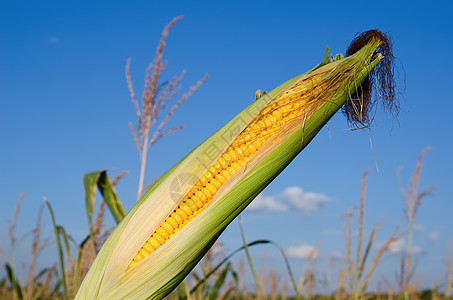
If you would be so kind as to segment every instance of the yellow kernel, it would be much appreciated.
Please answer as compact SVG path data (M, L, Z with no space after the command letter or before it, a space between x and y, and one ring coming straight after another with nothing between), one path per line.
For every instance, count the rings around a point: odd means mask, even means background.
M165 222L161 225L161 229L162 227L169 235L173 233L173 231L174 231L172 226L167 222Z
M292 112L288 114L288 119L290 120L294 120L296 118L296 114L293 112Z
M181 217L183 221L187 219L188 218L187 214L181 209L179 207L176 211L177 214Z
M165 243L165 239L158 233L157 232L153 234L152 237L154 237L161 245Z
M217 174L217 171L215 167L213 165L209 170L213 177Z
M263 139L265 138L261 136L257 141L257 149L261 147L265 142L267 140Z
M174 220L176 222L176 226L175 230L178 226L178 225L182 224L183 220L176 212L173 212L170 219ZM168 222L173 226L174 223L172 223ZM173 222L172 220L171 222Z
M210 179L211 181L213 177L213 174L209 171L207 171L204 175L204 176L209 183Z
M147 242L146 242L143 247L146 251L150 253L150 254L156 250L157 249L155 249Z
M156 233L160 235L164 240L167 240L169 236L169 234L161 227L159 227L156 231Z
M255 123L256 124L252 124L251 127L255 132L259 132L261 128L260 127L259 125Z
M284 106L283 109L287 112L291 111L292 105L290 104L288 104Z
M224 177L226 179L228 179L231 175L227 170L223 170L220 175Z
M239 160L241 158L243 157L243 152L240 150L242 149L236 148L235 151Z
M197 207L195 203L192 199L190 199L186 201L186 203L190 208L192 211L192 213L196 211L197 211Z
M229 165L232 163L232 159L230 155L227 153L226 154L222 154L224 155L222 156L225 161L226 164Z
M217 171L220 172L225 169L226 169L228 165L226 161L223 157L220 157L218 160L219 165L220 163L220 170Z
M238 157L236 152L232 150L231 150L229 151L228 152L229 156L230 154L231 160L233 162L237 161Z
M250 155L254 154L257 150L255 144L251 143L252 144L248 144L248 150Z
M222 185L218 180L214 179L213 179L211 182L212 185L216 187L217 191Z
M233 163L232 166L232 168L236 170L237 171L240 167L241 166L237 163Z
M155 249L157 250L161 245L156 238L152 236L152 237L149 238L147 242L150 245Z
M277 123L277 118L271 115L266 118L273 124L271 125L273 125Z
M202 176L199 181L201 183L203 187L207 185L206 184L208 183L208 181L205 176Z
M275 109L272 113L272 117L273 116L278 119L281 119L282 117L282 113L280 111L276 110Z
M208 200L209 201L212 197L213 196L211 192L206 188L203 188L202 193L203 191L203 193Z
M288 101L289 100L283 99L282 99L278 101L278 106L282 106L286 104Z
M240 147L244 157L248 157L249 155L248 146L245 144L244 144Z
M211 193L212 194L214 195L217 191L216 187L212 184L208 184L206 187L206 189L208 189Z
M198 209L202 208L203 207L203 203L198 197L194 196L192 199L192 200L195 204Z
M205 195L202 191L198 191L200 192L197 192L196 197L202 201L203 203L207 202L207 199Z
M220 174L216 176L216 178L220 184L223 184L226 180L226 178Z
M142 248L146 250L147 252L151 254L151 253L155 251L157 249L155 249L147 242L146 241Z
M190 190L190 193L194 194L201 189L201 187L195 186Z
M139 261L143 260L144 257L140 254L140 252L136 254L133 260L136 262L141 262Z
M216 173L220 172L222 169L222 167L219 161L216 161L213 166L213 169L214 167Z
M134 260L133 259L129 265L129 269L130 268L137 264L138 263Z
M227 170L230 175L230 176L234 174L236 171L236 169L231 166L231 167L227 169Z
M150 255L150 253L144 249L141 249L139 253L140 253L140 254L143 258L143 259Z
M192 211L190 207L184 202L185 203L181 204L179 208L188 216L190 216L192 213Z

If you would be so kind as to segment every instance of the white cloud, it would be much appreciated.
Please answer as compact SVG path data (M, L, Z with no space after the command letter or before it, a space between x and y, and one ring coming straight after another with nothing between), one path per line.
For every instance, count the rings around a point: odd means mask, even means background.
M429 233L429 237L432 241L436 241L439 237L439 233L435 231L433 231Z
M275 197L269 196L262 196L261 194L256 197L248 207L247 210L250 211L255 211L276 212L283 212L288 210L288 207L280 202L277 201Z
M342 254L341 251L335 250L337 251L332 251L330 254L330 259L335 260L343 260L345 257L346 256Z
M311 255L314 259L318 258L319 256L319 251L315 246L309 245L300 245L296 246L290 246L287 250L286 252L289 257L296 258L302 258L302 259L306 258Z
M295 186L286 188L284 192L282 193L283 197L287 199L288 203L293 207L297 209L306 213L312 213L317 211L321 208L324 203L331 201L329 197L323 194L311 192L306 192L300 187Z
M404 249L405 251L406 244L404 240L400 239L399 239L395 241L391 243L390 243L388 248L389 252L395 254L403 252Z
M389 246L388 251L393 254L407 253L407 244L404 240L400 239L397 240L389 244ZM418 245L413 245L411 251L411 253L415 255L417 254L421 254L424 252L422 247ZM378 248L382 247L383 243L379 243L381 244L378 244Z

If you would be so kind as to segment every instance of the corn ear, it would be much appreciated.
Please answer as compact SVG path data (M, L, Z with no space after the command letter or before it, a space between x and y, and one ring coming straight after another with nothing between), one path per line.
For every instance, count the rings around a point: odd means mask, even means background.
M105 243L79 289L76 299L160 299L172 291L195 266L227 226L295 157L314 137L327 122L342 106L348 98L381 60L383 56L374 53L380 45L380 40L373 39L356 53L346 58L330 61L327 56L323 62L311 71L291 79L258 99L221 129L206 140L180 161L150 188L119 224ZM298 84L304 84L308 90L323 87L318 95L311 98L302 107L304 113L278 131L264 143L258 152L244 164L224 183L204 210L186 226L182 228L164 244L141 261L131 267L131 262L146 241L175 208L181 200L200 178L231 144L235 139L257 116L272 101Z

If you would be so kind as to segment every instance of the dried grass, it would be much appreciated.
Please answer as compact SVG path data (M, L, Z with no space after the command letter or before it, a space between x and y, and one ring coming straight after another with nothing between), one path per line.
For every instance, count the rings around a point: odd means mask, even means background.
M193 86L184 94L180 98L166 113L165 117L161 117L177 94L180 89L178 85L185 75L185 70L179 76L175 76L169 81L161 83L162 72L167 67L167 61L163 61L163 53L165 42L169 33L172 28L183 16L180 16L173 19L164 29L158 45L154 62L150 64L146 70L144 90L140 104L138 101L133 86L130 70L130 65L131 61L129 58L126 65L126 78L131 99L136 111L137 117L137 128L135 129L131 122L129 126L140 154L140 174L137 200L141 197L143 190L143 186L147 157L147 153L150 147L162 138L186 127L186 125L179 125L164 131L164 128L179 107L207 80L208 76L206 75ZM150 129L160 121L152 135L150 135Z
M450 298L452 295L451 290L452 292L453 282L453 260L452 243L450 243L448 251L448 262L447 260L448 267L448 271L446 283L445 292L445 296L446 298Z
M422 192L418 193L421 172L421 168L423 164L423 159L426 153L432 149L431 147L425 147L420 154L417 163L416 168L411 177L409 185L407 189L404 188L400 177L401 167L398 171L397 175L400 189L405 205L405 216L408 222L409 227L408 234L408 241L407 250L404 263L402 262L401 276L404 276L400 280L400 286L406 295L406 298L413 289L411 286L411 282L415 272L415 266L413 266L412 257L413 235L415 218L419 208L426 196L430 195L435 188L435 186L431 186L425 189Z
M356 217L351 211L343 217L343 230L346 249L347 271L341 276L346 276L348 279L349 295L354 295L354 299L364 299L366 290L368 286L371 276L379 264L382 257L388 250L391 243L397 240L406 233L399 233L399 229L401 224L397 225L391 235L378 250L376 254L371 259L371 263L366 272L364 271L369 257L372 246L374 244L376 235L380 228L382 221L378 222L373 229L370 236L364 252L362 254L363 233L363 229L365 217L364 211L366 191L366 179L368 172L366 170L362 176L361 191L361 197L358 220L359 228L359 234L356 251L356 257L355 261L353 260L352 249L353 245L352 236L353 227L352 222ZM339 293L337 289L337 296Z
M319 253L317 247L313 247L309 254L305 260L301 278L299 282L299 292L306 295L304 296L310 298L313 291L316 286L315 270L317 261L319 257L316 253Z

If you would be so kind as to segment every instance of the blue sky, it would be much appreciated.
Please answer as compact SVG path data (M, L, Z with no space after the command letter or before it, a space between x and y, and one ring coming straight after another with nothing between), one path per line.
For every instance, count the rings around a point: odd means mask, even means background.
M249 1L208 2L102 1L94 3L86 1L1 1L0 6L0 195L3 208L0 212L0 223L5 224L12 216L16 201L22 192L27 191L19 221L18 231L23 233L33 227L44 195L53 206L58 221L77 239L82 239L87 231L82 180L84 173L107 168L112 176L130 171L117 187L118 196L128 210L134 204L139 174L139 156L127 123L137 121L129 96L124 73L127 58L132 58L131 70L137 94L141 94L145 68L152 60L163 28L174 16L185 15L169 34L165 50L168 66L164 73L166 79L187 69L181 88L187 89L206 74L211 77L177 112L169 125L187 124L188 128L164 139L151 149L145 183L149 182L169 168L185 154L233 117L252 101L256 90L270 90L285 81L308 70L320 62L327 44L333 54L343 52L356 33L373 28L392 34L400 75L398 80L402 110L397 121L379 111L369 135L363 131L348 131L345 118L339 113L329 123L329 130L324 129L289 167L264 191L259 201L242 216L248 240L270 239L296 257L314 245L319 249L318 269L321 274L327 270L329 255L345 254L340 219L350 208L359 204L361 174L369 168L365 230L368 235L377 221L386 217L376 241L384 241L403 215L404 205L397 182L396 171L402 166L402 179L406 187L421 150L428 145L434 149L426 154L421 179L421 189L436 184L433 194L425 200L418 213L414 244L418 247L418 269L423 285L430 285L443 277L448 243L452 240L453 197L450 123L453 99L450 92L452 63L450 53L453 43L452 37L451 6L447 1L435 1L418 5L411 2L384 1L339 3L324 1L318 3ZM273 248L259 245L252 251L257 260L266 252L268 267L283 273L281 258ZM233 222L220 239L229 251L241 246L238 223ZM392 280L401 253L388 254L377 274ZM303 268L303 259L294 257L291 262L296 274ZM52 261L54 248L42 259ZM27 252L26 242L21 251Z

